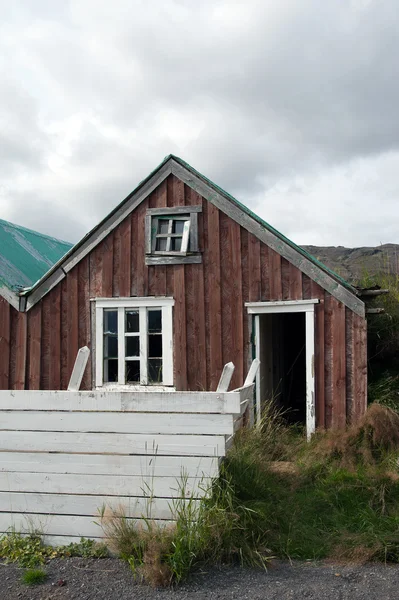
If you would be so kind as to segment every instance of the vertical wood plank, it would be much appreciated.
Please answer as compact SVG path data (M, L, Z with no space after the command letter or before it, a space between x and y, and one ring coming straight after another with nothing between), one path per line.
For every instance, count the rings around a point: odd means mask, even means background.
M248 348L244 346L244 313L245 309L242 294L241 250L241 227L235 222L231 220L229 230L231 254L231 266L233 287L231 300L232 306L232 329L231 333L232 341L232 361L236 368L235 369L232 380L232 389L242 386L244 379L245 360L249 361ZM252 258L249 262L253 264L250 268L252 282L250 286L253 295L259 298L260 294L260 249L259 244L253 243L251 248Z
M102 281L103 283L102 274L102 251L103 245L101 241L100 244L93 249L88 256L89 260L90 268L90 276L89 283L90 297L95 298L102 297Z
M166 265L148 266L148 291L149 295L160 296L167 295L166 286ZM162 208L167 206L167 183L165 179L152 194L149 199L149 204L150 208Z
M41 358L41 335L42 313L42 303L39 302L33 306L27 314L28 316L28 329L29 333L28 337L29 351L28 376L28 389L33 390L40 390Z
M78 316L79 312L78 301L78 270L76 267L70 271L67 277L67 292L68 296L67 317L67 327L68 331L67 336L68 343L67 354L68 360L67 375L67 379L64 390L67 386L74 366L79 347L79 321Z
M188 389L193 391L206 389L206 358L205 335L205 306L203 276L203 264L185 265L186 325L187 323L187 375Z
M134 213L137 213L137 224L136 243L134 251L134 258L137 287L137 296L148 296L148 266L145 265L145 217L148 206L148 199L145 199L137 208Z
M324 306L324 290L315 282L309 280L309 291L311 298L320 298L320 303L315 305L315 395L316 417L316 427L323 429L326 427L325 411L325 329Z
M112 297L113 293L113 234L111 233L103 240L102 247L103 254L102 257L102 295L105 297Z
M58 284L49 294L50 298L50 326L49 339L50 353L49 376L49 385L51 390L59 390L61 381L61 339L60 335L61 327L61 289Z
M325 295L325 304L326 308L325 317L325 333L326 337L325 350L326 388L326 427L341 428L345 426L346 420L346 376L345 353L345 312L343 304L326 292Z
M129 297L131 288L131 283L130 279L131 275L131 220L130 215L125 218L119 226L121 234L120 266L119 288L120 296L123 297ZM144 234L142 237L142 245L140 245L140 253L142 253L142 258L144 261ZM144 230L144 216L141 224Z
M11 340L11 374L10 389L19 390L25 389L26 362L27 346L27 314L14 310L11 312L11 329L12 333Z
M91 314L90 305L89 284L90 266L89 257L87 256L78 263L78 344L79 348L85 346L85 345L91 348ZM94 352L91 353L92 358L88 362L81 385L81 390L88 390L92 389L92 360L94 360Z
M137 266L139 256L138 255L137 245L138 241L138 215L135 209L131 214L130 219L131 217L131 274L130 278L131 282L131 286L130 295L133 297L138 295Z
M67 389L69 379L68 356L68 345L69 323L68 315L69 307L68 282L69 275L68 275L60 282L61 290L61 326L60 333L61 353L60 360L61 376L60 387L63 391ZM77 265L71 270L77 272ZM78 326L77 319L75 326L77 332Z
M174 295L175 299L174 314L174 377L177 390L186 390L188 385L187 380L187 357L186 353L187 345L186 320L185 274L184 265L176 265L174 271Z
M6 300L0 297L0 358L1 356L0 365L0 389L4 390L9 389L10 359L10 336L11 306Z
M269 264L269 247L265 244L261 243L260 246L261 275L261 301L270 301L270 287Z
M223 213L220 213L220 236L221 268L220 280L221 290L222 326L222 359L223 365L229 362L234 362L233 357L233 345L232 332L234 324L234 318L233 281L235 275L232 270L231 243L231 238L230 231L232 220ZM235 385L234 380L232 385Z
M50 351L50 333L51 325L50 308L51 304L50 299L50 294L46 294L42 299L42 328L41 351L41 380L40 389L45 390L50 389L50 362L51 358Z
M204 253L204 262L208 275L207 288L206 293L209 299L209 328L207 335L209 342L210 372L210 390L215 390L217 386L223 366L222 353L222 328L221 305L221 286L220 239L220 224L219 220L220 214L219 210L209 202L207 205L207 221L208 243Z
M354 314L350 309L346 307L345 312L345 339L346 361L346 414L348 423L354 422L354 414L355 410L354 401L354 370L355 372L354 363L355 356L354 343Z
M120 229L118 226L113 232L113 266L112 297L120 297L120 272L121 250L121 234Z
M302 273L302 293L303 299L311 299L311 282L310 278L306 275Z
M290 274L290 263L285 259L281 257L281 272L282 294L282 300L291 300Z
M303 298L302 293L302 274L300 270L296 267L293 264L289 263L289 279L290 289L289 293L290 299L295 300L299 300Z
M260 252L260 242L253 234L249 234L248 239L248 259L249 281L249 301L260 301L261 295L261 275Z
M250 286L249 281L249 234L247 230L242 227L240 231L241 243L241 267L242 289L242 298L244 303L249 301L249 290ZM252 317L248 316L248 312L244 307L243 314L243 366L242 364L243 373L247 373L252 360L252 349L250 333L250 328L252 328Z
M273 249L269 248L269 261L270 267L269 272L270 282L269 280L270 292L270 301L282 300L282 278L281 259L281 255L274 251Z

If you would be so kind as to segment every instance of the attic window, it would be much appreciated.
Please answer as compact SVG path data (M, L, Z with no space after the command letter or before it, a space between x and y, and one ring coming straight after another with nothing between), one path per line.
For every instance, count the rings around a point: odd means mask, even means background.
M201 263L201 256L198 249L198 213L202 211L202 206L180 206L176 207L160 208L146 210L146 265L164 264Z

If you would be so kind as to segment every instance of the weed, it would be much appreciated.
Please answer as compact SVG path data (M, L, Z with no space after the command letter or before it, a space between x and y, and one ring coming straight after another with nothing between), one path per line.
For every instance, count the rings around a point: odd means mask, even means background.
M29 569L24 572L22 578L22 582L26 585L38 585L43 583L47 579L47 575L45 571L41 569Z
M75 542L65 546L59 547L55 550L57 557L71 557L94 558L105 558L109 556L109 552L106 545L102 543L98 543L91 539L81 538L79 542Z
M0 537L0 557L9 562L17 562L20 566L29 568L37 565L44 564L45 560L53 554L54 550L44 545L41 534L34 532L25 536L14 530Z

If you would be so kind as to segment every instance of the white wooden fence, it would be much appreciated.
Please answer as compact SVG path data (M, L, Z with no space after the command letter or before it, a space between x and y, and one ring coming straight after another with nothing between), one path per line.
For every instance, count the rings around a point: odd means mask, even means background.
M5 532L12 527L24 531L37 529L43 532L48 543L60 545L81 537L100 538L103 532L97 523L100 509L105 505L116 509L123 507L127 516L138 518L146 516L161 520L171 520L171 499L181 496L181 477L186 477L186 493L198 498L204 495L213 478L218 476L220 461L225 454L235 430L242 424L244 412L252 405L253 384L231 392L158 392L0 391L0 532Z

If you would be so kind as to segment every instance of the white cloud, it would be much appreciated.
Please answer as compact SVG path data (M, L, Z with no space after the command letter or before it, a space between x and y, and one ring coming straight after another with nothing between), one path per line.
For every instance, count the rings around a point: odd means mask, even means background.
M170 152L176 153L262 215L266 220L300 243L367 245L399 240L395 224L398 220L399 164L398 78L399 26L395 0L379 3L368 0L353 0L349 3L320 3L315 0L252 0L244 1L145 0L72 0L58 4L47 0L0 2L2 17L0 24L0 216L75 242L126 195Z

